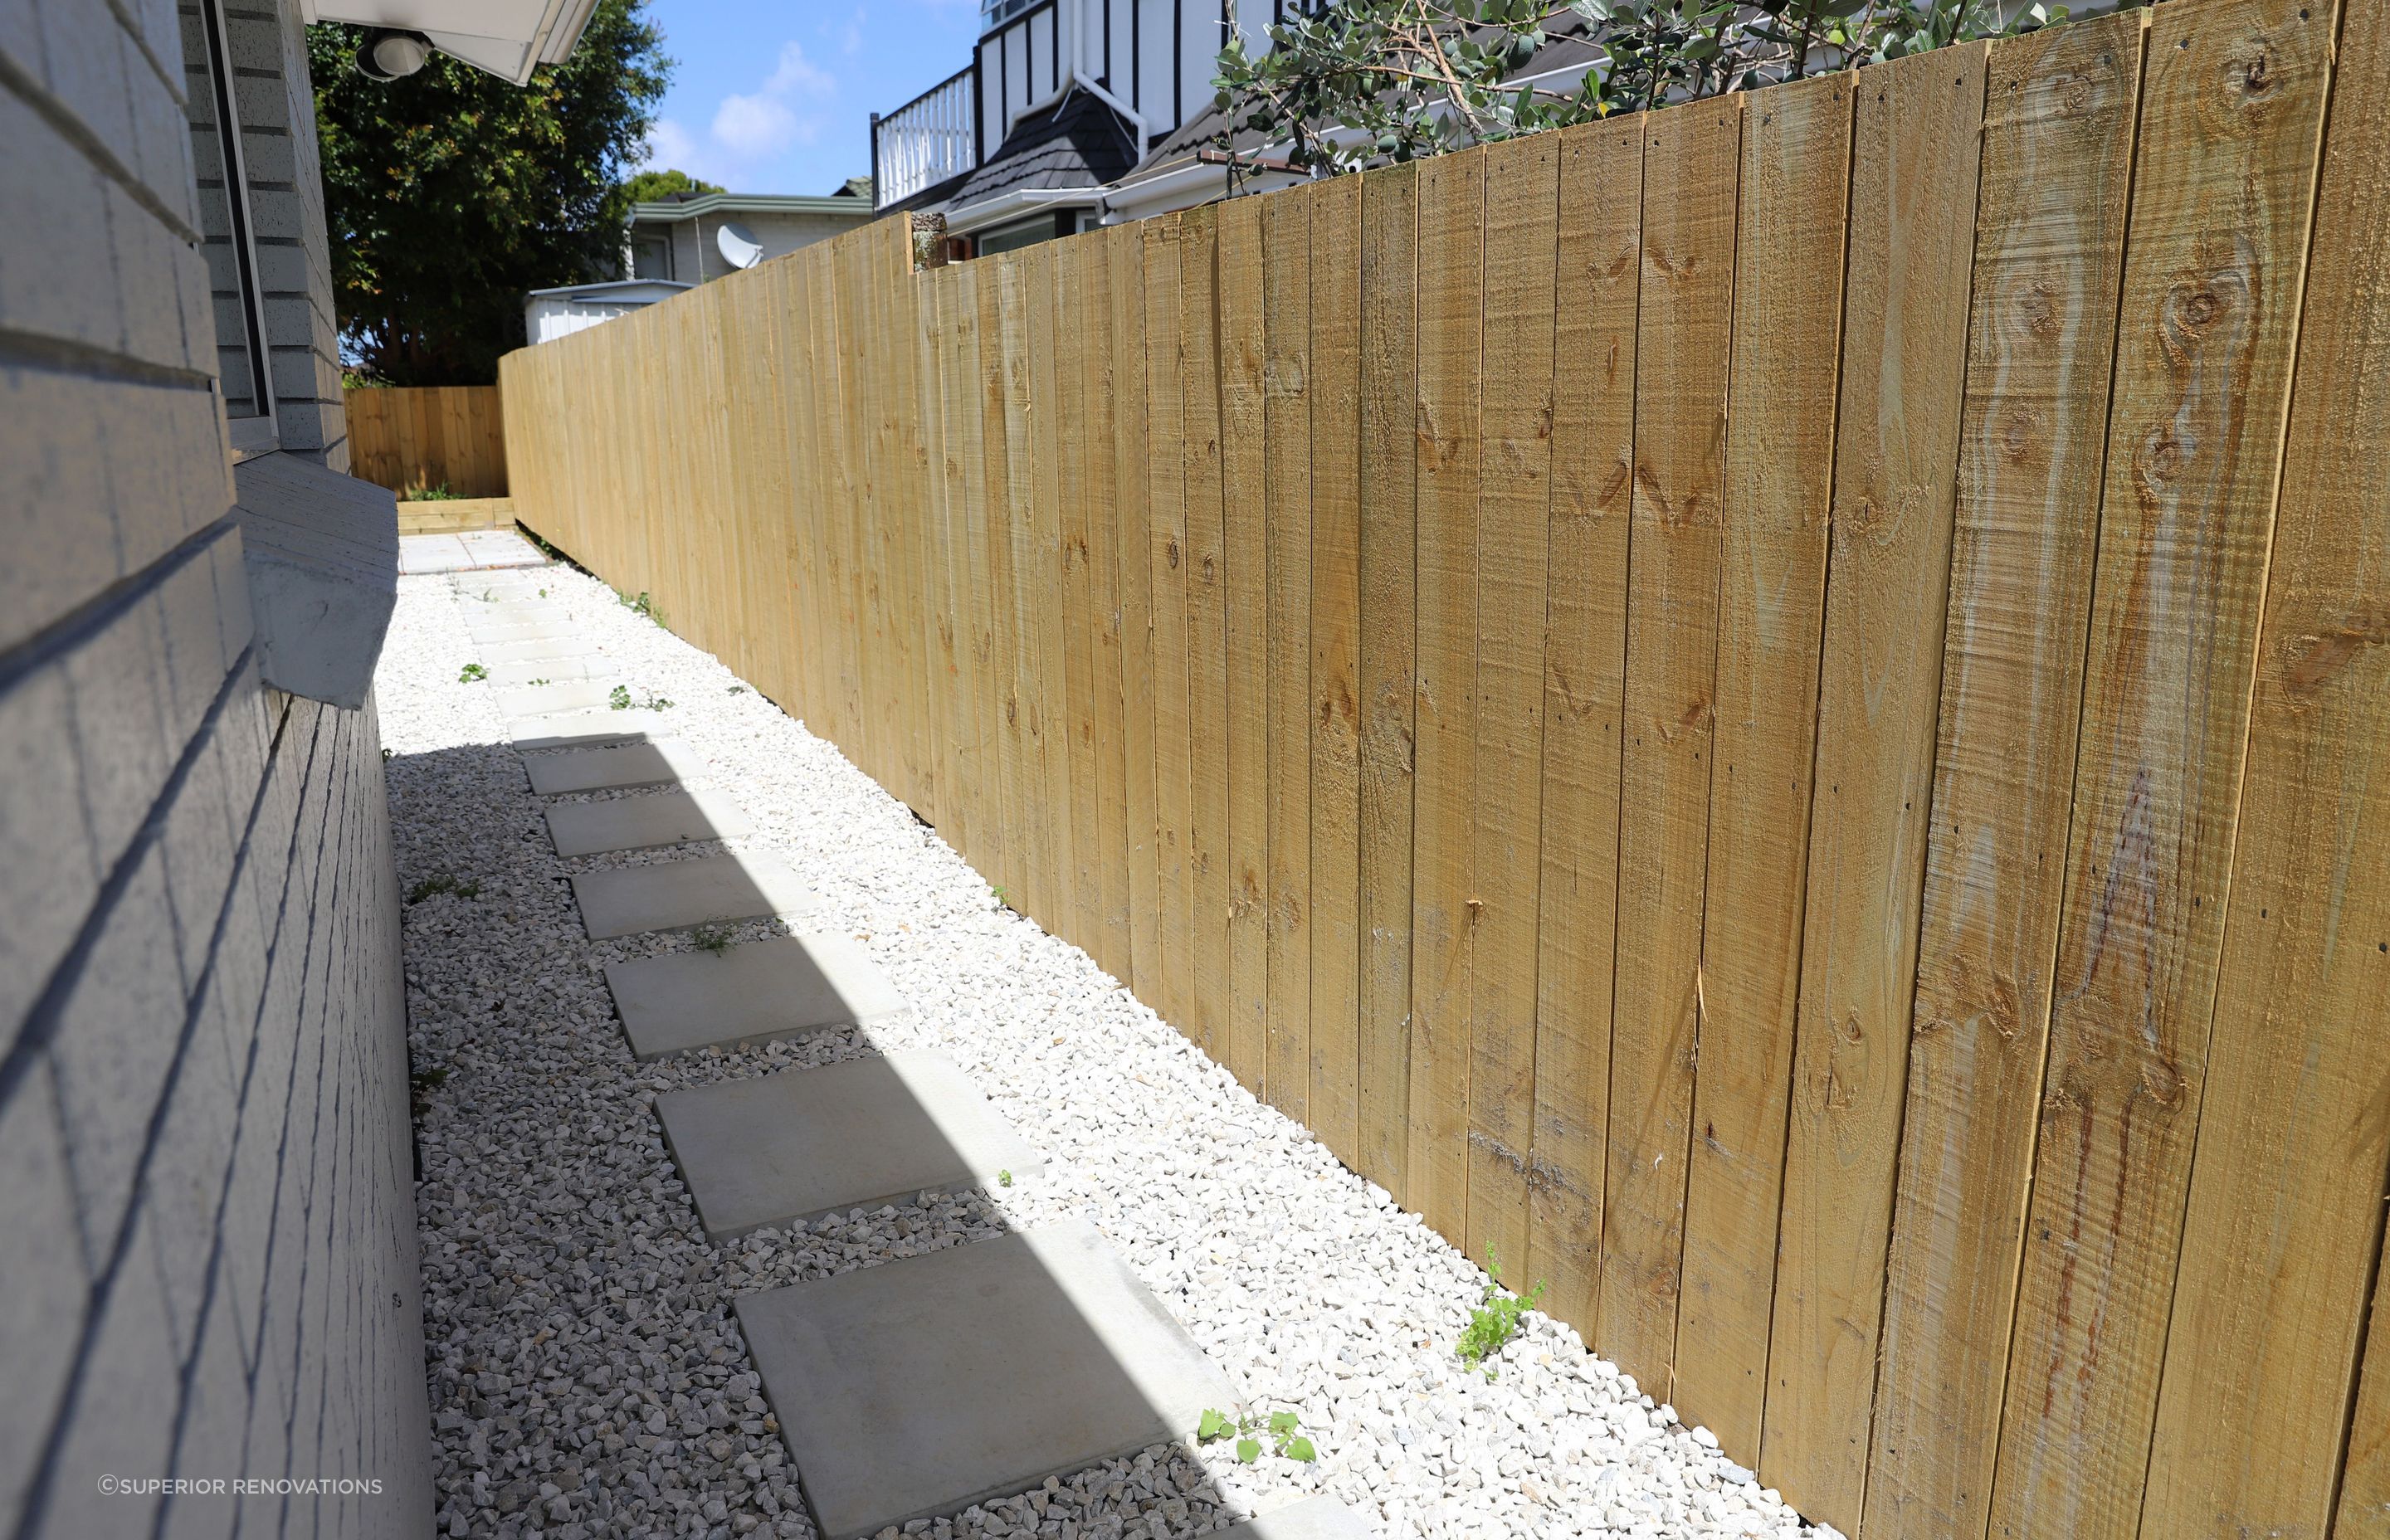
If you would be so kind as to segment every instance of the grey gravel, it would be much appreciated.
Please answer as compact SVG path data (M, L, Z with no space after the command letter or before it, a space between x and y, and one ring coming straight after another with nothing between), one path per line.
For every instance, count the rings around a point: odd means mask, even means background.
M489 686L457 682L485 649L462 625L474 603L442 578L406 577L378 684L403 890L444 873L480 892L429 896L406 909L406 963L422 1174L418 1193L441 1534L463 1536L811 1535L790 1467L729 1310L735 1295L986 1238L1020 1225L1080 1216L1101 1228L1257 1411L1294 1410L1319 1450L1317 1463L1238 1466L1221 1446L1155 1448L907 1534L1176 1540L1320 1493L1348 1504L1386 1537L1824 1535L1552 1319L1534 1312L1488 1381L1452 1351L1484 1285L1478 1269L1163 1022L1082 953L994 903L986 881L830 745L586 576L556 568L541 583L640 698L673 706L622 714L687 745L712 771L689 784L735 794L753 827L731 841L559 860ZM943 1192L708 1246L649 1109L657 1093L891 1048L931 1048L954 1060L1049 1163L1041 1182L983 1192ZM818 886L822 903L803 927L862 941L913 1008L864 1028L638 1064L614 1020L601 965L691 946L687 936L584 940L567 874L727 853L780 855ZM779 921L732 926L740 942L787 932Z

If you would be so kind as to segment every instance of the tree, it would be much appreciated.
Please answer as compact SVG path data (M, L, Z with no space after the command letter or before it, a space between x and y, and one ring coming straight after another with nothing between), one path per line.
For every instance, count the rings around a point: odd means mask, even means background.
M726 192L726 187L693 177L676 168L659 171L642 171L628 178L623 185L626 201L633 204L659 200L676 193L686 192L702 194Z
M640 153L671 67L638 0L600 0L572 56L520 87L438 54L417 74L385 84L366 79L351 66L360 30L339 24L311 28L310 45L339 328L354 371L384 384L483 384L495 379L498 356L523 342L523 297L526 290L610 278L618 268L628 202L623 174Z
M1252 55L1234 33L1219 56L1217 105L1225 122L1213 142L1230 154L1231 174L1254 164L1254 147L1285 145L1284 163L1296 171L1330 174L1590 120L1609 113L1737 90L1975 38L2034 29L2066 14L2036 3L2004 22L1995 0L1339 0L1330 6L1294 10L1270 31L1268 51ZM1562 28L1602 48L1605 61L1563 90L1514 81Z

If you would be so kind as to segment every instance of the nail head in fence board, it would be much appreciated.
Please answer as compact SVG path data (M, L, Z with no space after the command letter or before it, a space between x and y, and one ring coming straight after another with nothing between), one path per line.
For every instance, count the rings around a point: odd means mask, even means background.
M1470 841L1471 941L1467 1252L1474 1258L1497 1257L1516 1288L1529 1289L1527 1175L1534 1108L1543 693L1554 369L1559 141L1538 134L1490 146L1484 157L1484 263L1480 301L1484 365L1477 542L1478 594L1475 620L1474 818Z
M1984 1534L2046 1038L2098 521L2099 486L2145 17L2141 10L1995 43L1990 51L1944 669L1901 1152L1895 1202L1864 1529L1872 1540Z
M1312 507L1310 658L1310 1054L1309 1121L1325 1145L1356 1171L1365 1161L1359 1138L1360 978L1359 858L1359 558L1360 219L1362 182L1340 176L1317 188L1311 215L1310 378Z
M1724 441L1721 432L1728 399L1741 97L1666 109L1645 119L1645 170L1617 879L1616 943L1599 1341L1600 1350L1663 1400L1670 1386L1693 1067L1699 1028L1701 919L1705 866Z
M1267 1062L1268 673L1269 645L1265 384L1266 321L1261 198L1243 198L1218 206L1217 265L1221 417L1219 426L1223 528L1222 601L1227 793L1227 982L1223 1063L1256 1096L1263 1094Z
M1534 1131L1531 1161L1529 1248L1523 1279L1548 1283L1544 1308L1596 1341L1606 1151L1628 538L1635 409L1644 120L1639 116L1561 131L1557 255L1551 506L1548 533Z
M1361 1172L1406 1206L1415 1207L1408 1171L1415 661L1418 165L1404 163L1362 176L1360 442L1360 914L1362 931L1359 1068Z
M1059 652L1048 686L1060 686L1050 751L1062 758L1064 793L1060 822L1068 832L1063 907L1053 929L1103 964L1100 930L1102 836L1096 769L1095 605L1089 545L1086 462L1089 436L1084 268L1095 244L1073 237L1051 244L1054 280L1052 327L1041 353L1051 361L1058 548Z
M2381 0L2354 0L2343 23L2303 304L2302 334L2267 586L2217 1003L2140 1534L2326 1532L2332 1519L2333 1489L2378 1239L2390 1136L2381 1093L2390 1074L2390 19ZM2338 1534L2377 1532L2384 1522L2379 1445L2352 1445Z
M1715 700L1703 942L1703 1016L1689 1154L1673 1401L1686 1419L1708 1425L1736 1459L1755 1459L1760 1444L1787 1097L1794 1032L1833 447L1854 82L1847 73L1803 83L1747 103L1743 124L1715 691Z
M1171 214L1142 226L1147 353L1149 548L1153 646L1158 969L1163 992L1153 1004L1180 1032L1198 1043L1191 1013L1192 933L1190 909L1192 875L1188 858L1191 792L1184 453L1181 264L1186 244L1181 218Z
M1117 567L1124 772L1124 828L1130 981L1137 999L1157 1006L1162 998L1154 729L1156 676L1154 661L1151 552L1148 480L1150 463L1143 238L1137 225L1113 226L1105 236L1110 288L1113 398L1118 403L1114 421L1114 554Z
M1265 537L1266 544L1266 768L1262 789L1266 802L1266 860L1261 898L1266 946L1266 1097L1296 1122L1310 1122L1311 796L1313 769L1310 751L1313 461L1311 421L1311 222L1317 185L1262 200L1264 353L1263 373Z
M1197 1043L1218 1062L1230 1063L1228 1023L1230 861L1228 754L1227 652L1225 627L1226 533L1223 520L1222 393L1215 263L1219 205L1187 212L1181 227L1180 301L1186 581L1188 625L1190 797L1189 837L1190 967L1187 1025Z
M2039 1137L1995 1485L1992 1531L2130 1535L2139 1521L2229 896L2255 661L2336 6L2292 0L2248 0L2152 13L2127 249L2072 827Z
M1417 416L1418 644L1408 1205L1456 1247L1467 1245L1471 945L1474 917L1470 853L1477 787L1474 768L1479 425L1483 398L1480 305L1484 220L1484 152L1470 149L1429 159L1420 168Z
M1834 476L1796 1037L1761 1469L1801 1510L1855 1533L1862 1510L1877 1338L1901 1119L1934 749L1962 399L1985 71L1985 46L1972 44L1889 63L1859 74Z

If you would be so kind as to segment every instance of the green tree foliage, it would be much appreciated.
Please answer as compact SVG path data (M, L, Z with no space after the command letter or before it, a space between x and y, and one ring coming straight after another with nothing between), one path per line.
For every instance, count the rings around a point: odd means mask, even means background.
M2063 9L2036 4L2004 22L1993 0L1337 0L1331 6L1293 9L1270 31L1268 50L1253 54L1234 35L1221 54L1214 82L1225 123L1214 145L1247 159L1263 144L1296 170L1329 174L1587 121L1609 113L1732 91L2063 19ZM1563 31L1601 48L1606 61L1563 90L1516 83L1539 50Z
M642 171L628 178L623 185L626 201L633 204L658 200L677 193L721 193L727 190L721 186L695 178L676 168L659 171Z
M338 24L311 28L310 45L339 327L355 370L392 385L477 384L494 381L499 354L522 343L525 290L610 278L617 269L628 201L622 175L640 153L671 67L638 0L600 0L572 57L520 87L438 54L417 74L387 84L366 80L351 67L360 30Z

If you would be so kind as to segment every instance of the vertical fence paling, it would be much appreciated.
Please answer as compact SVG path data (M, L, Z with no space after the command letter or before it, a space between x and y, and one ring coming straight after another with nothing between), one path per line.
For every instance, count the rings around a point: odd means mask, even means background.
M2390 76L2384 1L2178 0L2174 6L1385 170L917 275L892 221L506 361L506 409L520 517L726 660L924 814L1015 906L1078 945L1360 1172L1547 1303L1815 1517L1873 1536L2171 1535L2215 1527L2375 1534L2384 1523L2390 1357L2368 1333L2390 1132L2376 1108L2390 1064L2390 485L2379 464L2390 372Z

